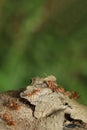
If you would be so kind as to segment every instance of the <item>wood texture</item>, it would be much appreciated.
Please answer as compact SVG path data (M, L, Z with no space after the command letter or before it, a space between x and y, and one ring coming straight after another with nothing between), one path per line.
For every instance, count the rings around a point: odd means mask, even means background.
M35 117L35 110L39 115L39 108L37 107L37 112L35 106L38 106L38 103L34 104L32 103L30 99L28 100L25 98L21 98L23 97L19 96L27 90L27 87L23 89L22 90L0 93L0 130L87 130L87 106L84 106L75 101L76 100L71 99L67 96L62 93L58 92L55 98L55 102L58 101L62 103L57 103L58 107L59 108L57 108L55 103L51 102L47 97L47 101L45 100L46 103L47 107L50 103L53 103L52 110L50 107L48 110L46 106L45 106L44 111L43 109L43 103L44 100L41 100L42 102L42 106L41 110L44 112L45 111L44 117L42 113L42 115ZM44 81L44 78L39 78L40 84L41 82L40 86L34 79L34 81L29 87L28 85L28 89L30 86L34 88L36 85L36 83L39 88L44 85L42 84L45 83L40 81ZM49 88L49 84L46 84L43 88L44 91L46 88L46 91L45 92L49 95L51 95L46 92L47 91L48 91L47 88L46 87L48 86L48 88L52 90L52 88ZM34 99L34 96L32 100L35 101L38 95L37 93ZM52 79L50 80L54 83L56 84L53 85L57 85L54 80ZM46 94L43 96L43 92L41 92L42 96L42 99L43 99ZM53 100L54 102L54 97L53 93L56 93L52 91ZM64 105L66 107L63 109ZM57 101L56 98L59 98ZM47 104L48 102L49 104ZM47 111L45 110L47 109ZM49 77L48 78L49 80ZM29 93L29 90L28 91ZM39 95L40 96L40 93Z

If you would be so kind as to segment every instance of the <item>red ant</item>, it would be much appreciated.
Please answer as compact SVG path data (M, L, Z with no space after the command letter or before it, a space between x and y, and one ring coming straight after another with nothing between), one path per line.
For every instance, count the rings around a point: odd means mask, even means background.
M71 92L65 91L65 89L61 87L56 87L54 82L51 80L45 80L48 85L49 88L53 90L53 91L58 93L59 92L64 94L76 100L76 99L80 98L79 97L77 92Z
M26 96L30 96L29 97L36 94L38 92L40 92L40 89L36 89L34 90L30 93L26 94Z
M3 119L6 121L7 125L15 125L15 123L10 116L6 113L4 114L3 115Z
M20 106L14 101L8 101L8 102L7 106L12 109L16 110L20 109Z

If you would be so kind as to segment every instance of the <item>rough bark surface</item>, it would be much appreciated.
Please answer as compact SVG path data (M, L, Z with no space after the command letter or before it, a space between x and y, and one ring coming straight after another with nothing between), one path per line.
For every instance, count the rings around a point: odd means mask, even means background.
M12 91L8 92L0 93L0 130L87 130L87 106L82 105L77 102L77 101L72 98L77 98L77 94L75 92L74 94L70 92L65 91L61 86L56 83L56 78L53 76L49 76L45 78L36 78L32 79L32 83L30 85L23 89L16 91Z

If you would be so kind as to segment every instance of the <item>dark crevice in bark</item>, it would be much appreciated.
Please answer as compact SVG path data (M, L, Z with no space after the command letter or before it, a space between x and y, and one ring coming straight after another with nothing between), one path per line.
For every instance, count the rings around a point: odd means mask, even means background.
M66 113L65 114L65 119L64 123L65 127L70 128L87 128L87 123L86 123L79 119L76 119L72 118L70 114Z

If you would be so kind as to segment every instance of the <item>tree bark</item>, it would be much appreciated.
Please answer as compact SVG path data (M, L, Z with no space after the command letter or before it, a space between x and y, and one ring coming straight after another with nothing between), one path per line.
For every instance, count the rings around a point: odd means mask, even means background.
M55 89L56 84L54 84L55 82L53 78L54 77L48 77L44 78L38 78L34 79L30 85L26 88L16 91L12 91L1 93L0 94L0 130L87 130L87 106L82 105L80 104L75 100L69 97L69 96L61 87L61 91L62 90L60 93L60 89ZM57 84L58 88L60 88L59 86L58 86ZM52 82L47 82L50 81Z

